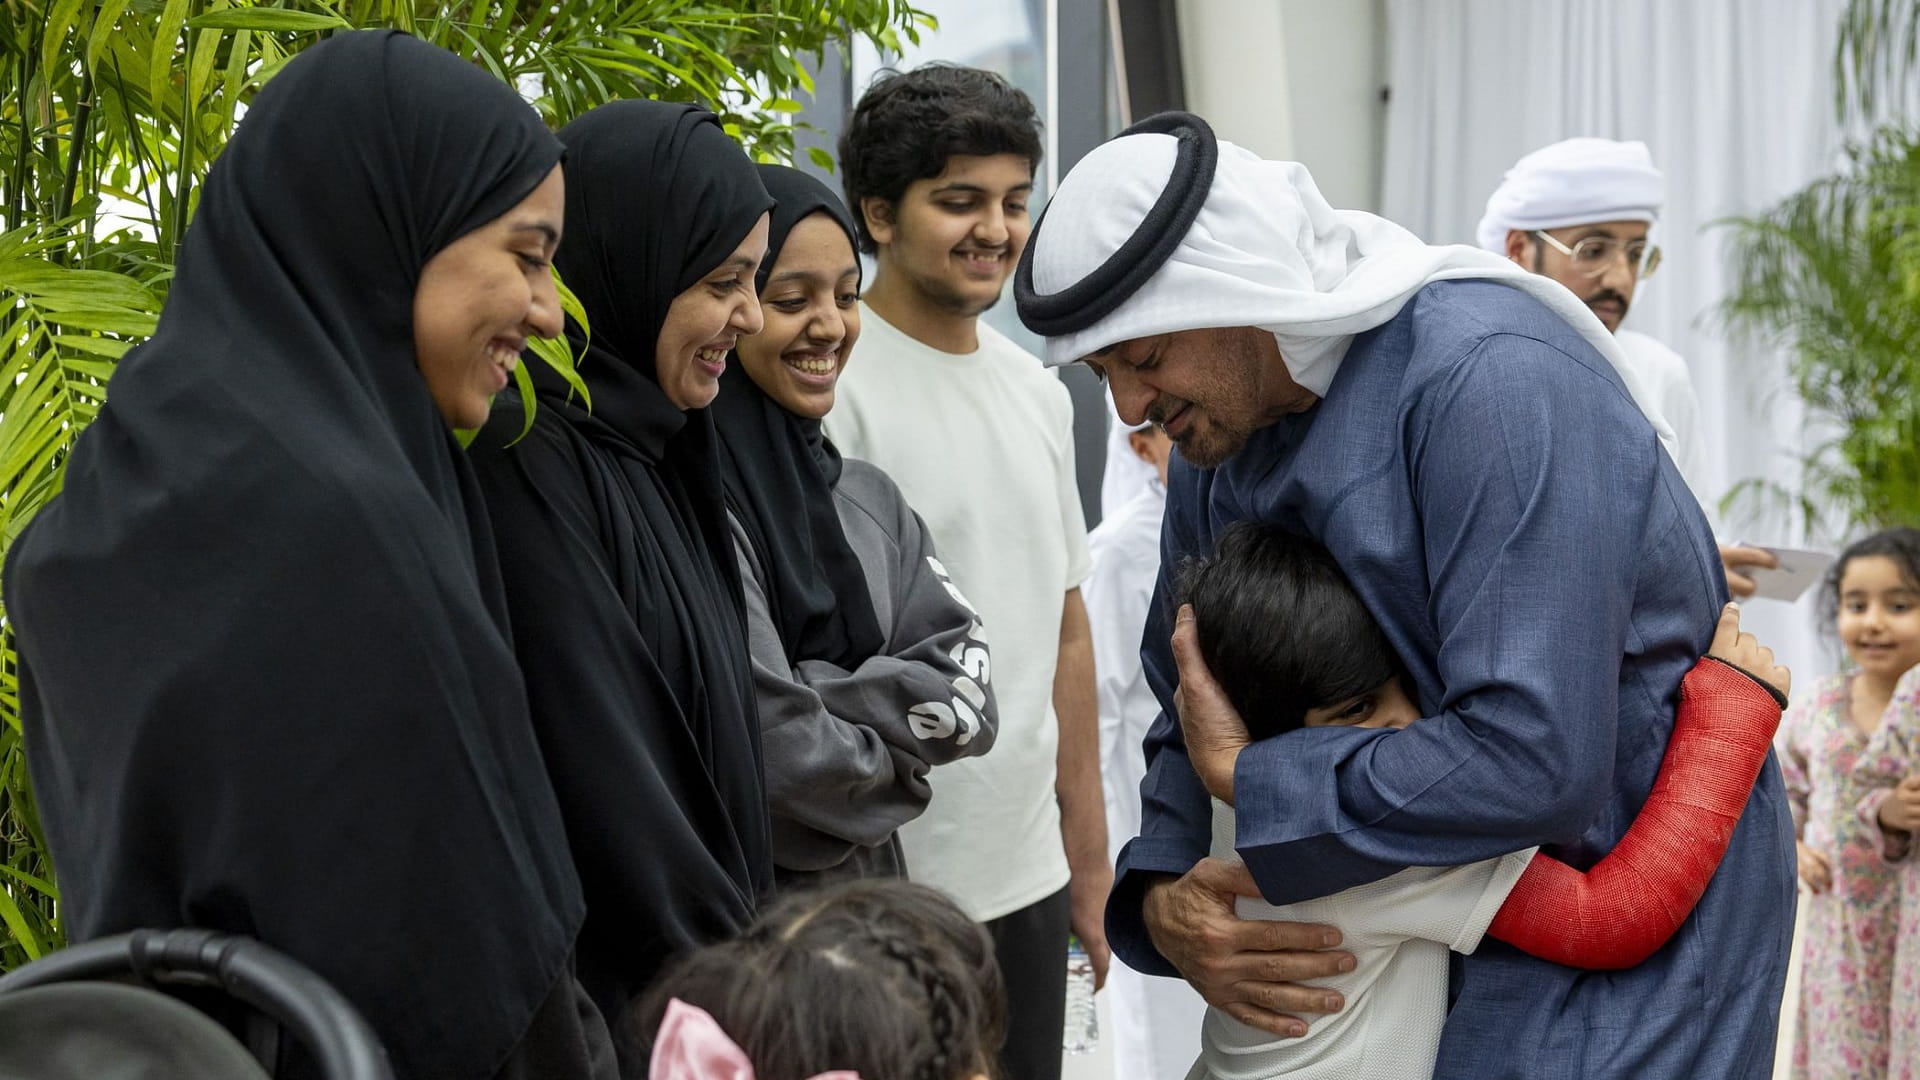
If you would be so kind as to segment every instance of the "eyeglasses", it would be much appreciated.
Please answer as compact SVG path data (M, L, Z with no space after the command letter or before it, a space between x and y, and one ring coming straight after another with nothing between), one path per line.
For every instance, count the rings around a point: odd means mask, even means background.
M1541 230L1534 230L1529 234L1568 257L1575 271L1587 277L1598 277L1609 269L1617 256L1624 253L1628 268L1637 279L1643 280L1652 276L1662 261L1661 249L1642 240L1623 242L1613 238L1601 236L1589 236L1570 246Z

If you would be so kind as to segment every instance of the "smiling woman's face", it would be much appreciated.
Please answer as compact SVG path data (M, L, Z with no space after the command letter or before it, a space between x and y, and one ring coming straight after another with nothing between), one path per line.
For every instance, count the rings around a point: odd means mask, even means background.
M825 417L834 403L834 388L859 335L859 264L847 234L830 215L819 211L794 224L778 256L759 301L765 328L739 341L736 353L744 369L763 392L788 411L813 420Z
M549 265L560 237L564 207L564 183L561 168L556 165L546 179L518 204L494 220L467 233L433 256L422 269L414 296L413 319L416 362L438 409L452 428L478 428L486 422L492 396L505 387L529 337L557 337L564 323Z
M673 299L657 340L656 367L658 382L668 399L681 410L705 408L718 394L718 381L725 368L726 357L741 336L759 333L763 322L753 280L766 251L770 216L764 213L733 253L696 283Z

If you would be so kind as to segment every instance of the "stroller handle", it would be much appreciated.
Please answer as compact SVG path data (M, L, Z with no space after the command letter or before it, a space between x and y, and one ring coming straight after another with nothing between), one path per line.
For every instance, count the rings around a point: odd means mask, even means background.
M128 980L153 987L188 986L216 988L277 1021L312 1051L323 1075L330 1080L395 1080L378 1036L350 1002L322 978L296 960L256 940L205 929L187 928L168 930L145 929L102 938L51 953L0 978L0 993L77 980Z

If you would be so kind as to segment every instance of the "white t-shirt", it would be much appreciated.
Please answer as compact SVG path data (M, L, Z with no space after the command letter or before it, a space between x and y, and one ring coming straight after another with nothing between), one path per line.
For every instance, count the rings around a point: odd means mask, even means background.
M1065 593L1084 580L1091 565L1075 477L1071 401L1065 387L1041 362L982 321L975 353L942 353L907 336L862 303L862 336L840 381L825 431L844 455L870 461L890 475L925 522L952 581L980 614L992 656L992 681L1001 725L989 753L943 766L929 777L934 796L925 814L900 829L909 877L945 890L976 920L992 920L1036 903L1066 886L1068 874L1054 789L1058 727L1051 700Z
M1411 1080L1431 1077L1446 1011L1450 951L1471 954L1538 848L1531 849L1459 867L1417 867L1326 897L1276 907L1255 898L1239 898L1236 911L1243 918L1329 924L1340 928L1343 948L1357 958L1353 972L1307 982L1342 991L1348 1004L1338 1013L1310 1018L1306 1037L1282 1040L1209 1007L1203 1026L1202 1052L1188 1080ZM1234 809L1215 800L1212 855L1236 860Z
M1621 330L1615 333L1615 339L1649 391L1652 402L1676 434L1675 463L1687 485L1706 512L1710 521L1717 521L1717 501L1722 492L1714 490L1707 473L1707 458L1698 397L1691 381L1687 364L1681 356L1655 338L1630 330Z

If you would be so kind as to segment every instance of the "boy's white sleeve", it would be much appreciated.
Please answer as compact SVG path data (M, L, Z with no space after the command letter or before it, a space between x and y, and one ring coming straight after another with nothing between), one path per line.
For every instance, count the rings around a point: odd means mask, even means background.
M1368 919L1382 935L1437 941L1457 953L1470 954L1476 950L1492 920L1539 849L1531 848L1496 858L1456 867L1412 867L1365 886L1349 890L1348 894L1378 892L1367 905Z
M1417 939L1437 942L1458 953L1471 954L1538 850L1534 847L1502 856L1455 867L1409 867L1382 879L1346 889L1329 897L1286 906L1287 917L1312 921L1323 916L1340 927L1348 941L1388 942ZM1221 858L1238 857L1234 849L1236 822L1235 809L1213 799L1212 855ZM1254 910L1261 902L1248 899L1239 903L1241 917L1274 917ZM1327 911L1300 910L1326 904Z

